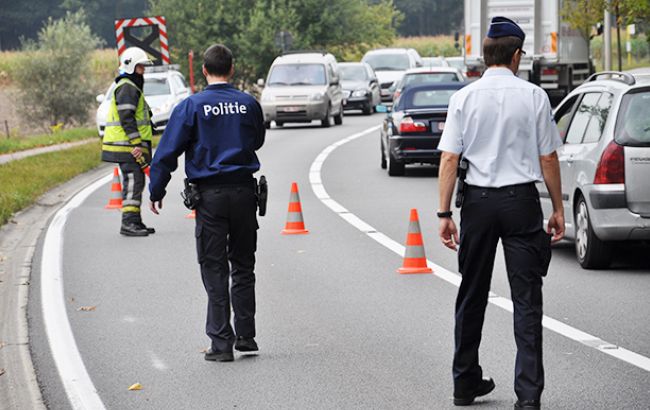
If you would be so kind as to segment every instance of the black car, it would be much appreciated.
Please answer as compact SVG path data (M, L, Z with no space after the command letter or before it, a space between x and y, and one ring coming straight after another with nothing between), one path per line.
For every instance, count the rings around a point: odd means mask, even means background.
M450 97L458 90L465 86L466 83L451 83L407 86L395 103L391 112L389 112L383 122L381 130L381 167L388 170L390 176L405 175L405 165L417 163L439 165L441 152L437 149L444 127Z
M381 103L380 90L376 76L372 68L367 63L339 63L338 68L340 76L344 99L344 110L362 110L364 114L369 115L373 112L376 106Z

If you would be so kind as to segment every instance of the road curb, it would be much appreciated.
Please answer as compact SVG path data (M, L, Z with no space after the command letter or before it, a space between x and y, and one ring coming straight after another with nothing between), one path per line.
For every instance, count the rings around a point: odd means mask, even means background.
M0 375L0 396L9 408L32 409L46 409L37 379L30 351L30 340L28 328L27 309L33 258L39 240L47 227L52 216L79 191L92 182L105 175L109 170L110 164L103 164L93 170L77 176L65 183L49 191L42 196L31 206L13 216L9 222L0 228L0 369L4 369L4 374Z

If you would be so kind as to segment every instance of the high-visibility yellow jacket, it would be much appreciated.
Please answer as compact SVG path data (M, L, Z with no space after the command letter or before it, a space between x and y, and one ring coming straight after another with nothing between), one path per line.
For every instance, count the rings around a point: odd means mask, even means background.
M134 161L131 151L136 147L140 147L149 163L151 156L150 150L152 135L152 130L149 106L146 102L142 90L131 80L123 77L119 80L114 89L106 122L102 148L102 160L109 162L125 162Z

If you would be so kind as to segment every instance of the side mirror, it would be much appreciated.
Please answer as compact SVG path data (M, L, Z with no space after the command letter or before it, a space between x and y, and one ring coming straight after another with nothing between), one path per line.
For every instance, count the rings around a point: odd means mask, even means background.
M105 95L104 94L100 94L96 96L96 101L101 104L105 99Z
M260 87L264 87L265 82L263 78L259 78L257 81L257 85Z

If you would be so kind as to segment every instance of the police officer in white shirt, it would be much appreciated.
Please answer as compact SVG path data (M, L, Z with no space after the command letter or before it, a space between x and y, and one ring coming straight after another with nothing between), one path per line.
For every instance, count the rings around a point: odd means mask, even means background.
M514 330L517 349L515 376L516 409L539 409L544 380L542 357L542 277L546 275L551 255L550 245L564 236L564 212L561 197L560 173L556 150L562 143L552 116L548 97L542 89L515 76L522 58L525 34L515 22L503 17L494 17L483 45L483 55L488 68L481 79L458 91L451 99L444 131L438 148L442 151L439 179L440 194L439 235L444 245L455 250L458 244L459 269L462 279L456 303L455 348L453 367L455 405L469 405L478 397L488 394L496 387L492 379L484 379L478 354L497 244L502 241L514 308ZM450 207L460 156L468 162L464 198L461 209L460 240ZM553 203L553 212L545 231L536 182L544 180Z

